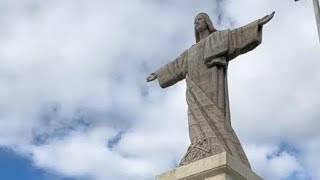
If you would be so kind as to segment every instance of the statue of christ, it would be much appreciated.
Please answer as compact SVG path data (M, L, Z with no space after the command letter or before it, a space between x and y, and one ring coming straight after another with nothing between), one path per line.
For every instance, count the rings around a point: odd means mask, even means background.
M189 135L191 143L185 155L182 159L180 164L181 166L220 153L225 152L240 160L243 164L250 168L250 164L236 135L231 125L229 103L227 76L228 65L230 61L240 55L250 51L257 47L262 42L262 27L273 18L274 12L243 27L230 30L217 30L214 26L208 15L204 13L199 13L195 18L194 24L195 26L195 34L196 44L182 53L179 57L149 75L147 82L157 79L161 87L165 88L175 84L179 81L185 79L187 86L186 96L188 107L188 117Z

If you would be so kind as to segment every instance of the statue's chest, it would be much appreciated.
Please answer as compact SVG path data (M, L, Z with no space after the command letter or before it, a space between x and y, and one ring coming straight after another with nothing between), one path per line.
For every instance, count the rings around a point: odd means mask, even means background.
M199 42L193 46L188 50L188 64L189 70L196 70L200 68L204 68L205 64L204 63L204 58L205 44L205 40Z
M205 40L204 40L202 41L201 41L191 47L188 51L188 60L193 61L197 59L203 59L204 55L205 44Z

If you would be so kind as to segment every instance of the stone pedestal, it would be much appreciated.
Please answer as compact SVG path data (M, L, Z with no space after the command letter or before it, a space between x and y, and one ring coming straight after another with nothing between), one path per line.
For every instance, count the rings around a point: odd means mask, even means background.
M189 164L175 169L157 176L155 180L264 180L247 167L243 165L240 161L225 153L220 153L222 154L215 155Z

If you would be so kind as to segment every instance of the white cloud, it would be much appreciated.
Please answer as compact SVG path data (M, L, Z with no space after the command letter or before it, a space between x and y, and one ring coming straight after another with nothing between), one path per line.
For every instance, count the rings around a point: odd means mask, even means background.
M279 146L270 144L262 144L258 145L251 145L246 148L247 154L250 158L251 163L255 172L256 172L263 177L267 179L285 179L292 178L292 176L296 176L296 178L301 179L307 179L308 177L306 170L301 163L294 154L290 153L285 149L279 149Z
M320 157L318 154L318 153L320 149L320 143L319 145L320 140L318 136L318 138L308 140L310 141L304 145L304 150L305 148L304 154L304 158L306 165L308 168L313 179L319 179L320 177L319 164L320 166Z
M41 146L34 149L34 155L35 165L39 167L44 167L69 176L78 176L91 177L95 179L130 179L131 176L136 176L144 180L145 176L150 176L153 170L153 165L145 160L137 158L125 158L119 155L118 153L109 151L106 147L106 140L111 137L110 134L110 129L104 128L97 128L88 133L74 134L62 140L53 141L48 145Z

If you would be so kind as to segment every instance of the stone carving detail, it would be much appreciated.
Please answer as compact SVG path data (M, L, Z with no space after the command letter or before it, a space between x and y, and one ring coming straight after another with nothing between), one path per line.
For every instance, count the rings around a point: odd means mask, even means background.
M211 148L210 144L208 139L204 139L200 140L199 139L195 139L194 142L192 142L188 149L186 154L185 155L182 159L180 163L181 166L184 165L188 164L195 161L208 157L212 155Z
M188 105L188 116L189 134L191 143L186 154L181 161L180 165L184 165L213 155L225 152L233 156L239 160L245 165L250 168L250 164L234 131L231 126L228 91L227 74L228 66L230 61L240 55L252 50L260 44L262 40L262 26L271 20L275 12L247 25L236 29L219 31L215 29L208 15L204 13L199 13L195 19L195 30L196 44L184 52L177 58L153 73L147 78L148 82L157 79L161 87L165 88L170 86L181 80L186 79L187 87L186 97Z

